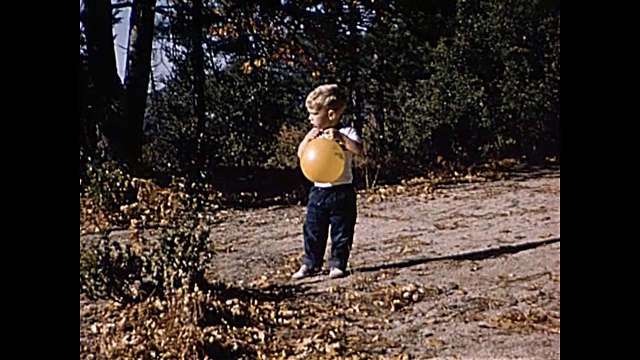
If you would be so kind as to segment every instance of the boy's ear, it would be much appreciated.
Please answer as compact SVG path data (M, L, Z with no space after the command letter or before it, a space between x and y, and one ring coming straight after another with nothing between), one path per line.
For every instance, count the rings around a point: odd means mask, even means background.
M336 115L337 115L335 111L336 110L330 109L329 108L327 115L328 113L328 117L330 121L334 121L332 120L336 119Z

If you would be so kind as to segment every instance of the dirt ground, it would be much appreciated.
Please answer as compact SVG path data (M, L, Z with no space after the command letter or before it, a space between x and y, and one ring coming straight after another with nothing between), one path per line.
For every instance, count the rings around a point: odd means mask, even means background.
M218 280L259 287L268 284L299 287L299 296L320 306L346 307L353 314L361 311L357 302L348 299L359 298L389 309L368 315L349 317L343 332L370 339L385 339L384 346L372 343L362 349L373 354L400 354L408 359L560 359L560 170L543 170L502 180L451 185L434 191L422 190L420 182L384 188L372 193L359 193L356 233L350 263L351 274L345 278L332 280L325 274L295 282L289 276L297 269L302 252L302 226L306 210L303 205L246 210L231 210L220 213L225 219L214 226L211 236L216 252L211 276ZM283 326L282 331L294 341L302 343L312 329L294 330ZM385 302L381 295L390 288L398 289L399 298Z

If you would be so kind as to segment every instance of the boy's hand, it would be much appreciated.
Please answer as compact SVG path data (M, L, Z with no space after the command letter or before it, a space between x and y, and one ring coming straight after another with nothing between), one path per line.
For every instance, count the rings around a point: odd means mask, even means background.
M320 129L314 127L309 131L305 137L305 140L311 140L316 138L321 135L321 130L318 130Z
M337 129L333 128L327 128L329 129L325 129L323 132L326 137L331 140L342 140L343 136L342 135Z
M303 154L304 149L310 141L318 137L323 133L320 129L314 127L309 131L301 142L298 147L298 157L302 157L302 152Z

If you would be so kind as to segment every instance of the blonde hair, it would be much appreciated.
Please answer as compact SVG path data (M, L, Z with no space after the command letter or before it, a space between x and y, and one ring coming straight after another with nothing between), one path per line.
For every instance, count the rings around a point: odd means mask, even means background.
M315 88L314 90L310 92L306 99L305 104L308 108L318 108L320 107L333 110L340 115L345 110L347 103L347 99L345 94L337 84L325 84Z

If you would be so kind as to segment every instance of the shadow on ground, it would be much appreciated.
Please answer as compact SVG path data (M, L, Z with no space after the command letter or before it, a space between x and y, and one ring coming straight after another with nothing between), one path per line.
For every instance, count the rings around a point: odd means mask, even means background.
M560 242L559 237L513 245L500 246L500 247L451 255L447 255L435 257L430 257L413 259L386 264L362 267L353 269L352 272L370 272L388 269L393 269L404 268L436 261L453 260L482 260L497 257L502 255L518 253L519 252L536 248L542 246Z

